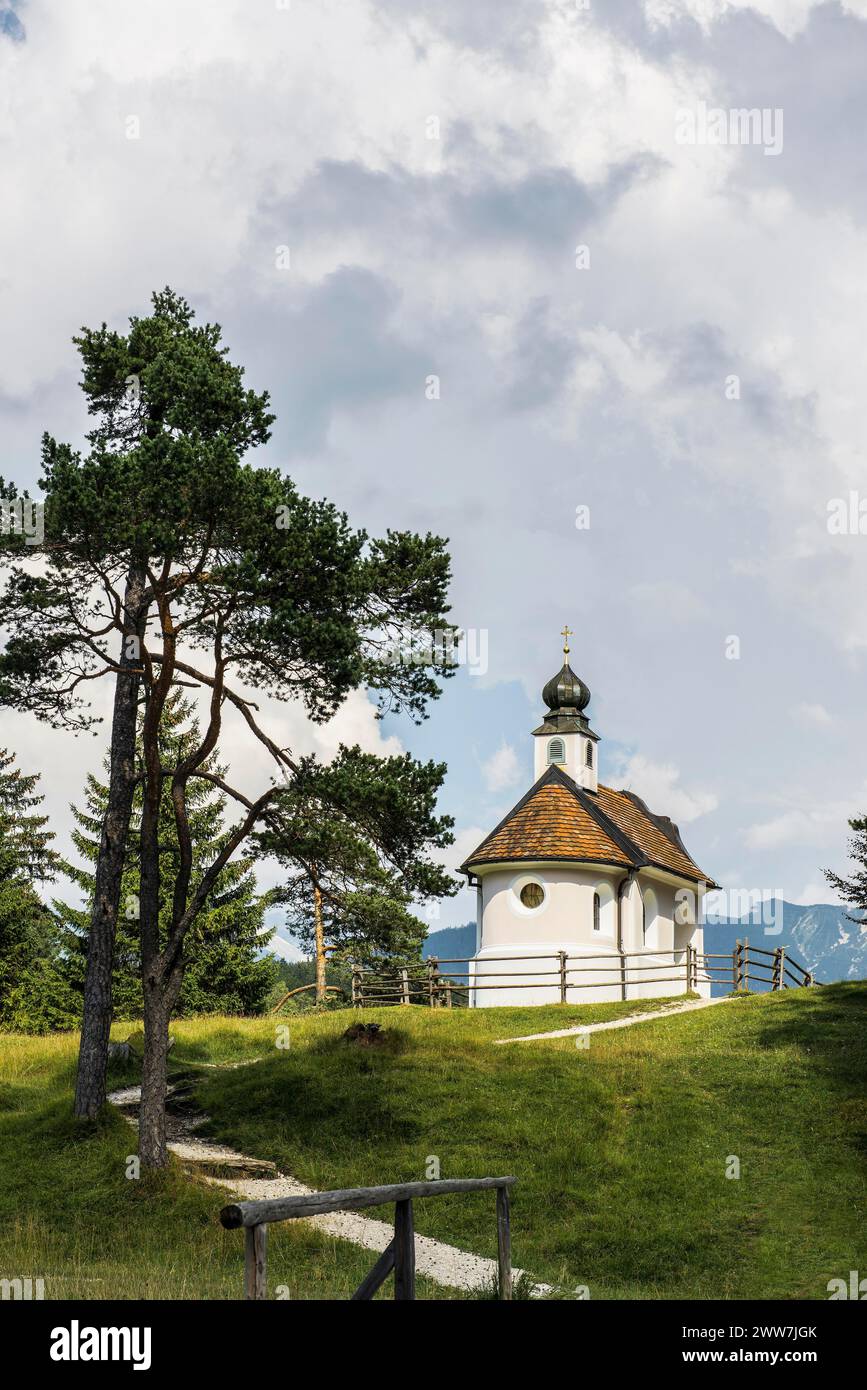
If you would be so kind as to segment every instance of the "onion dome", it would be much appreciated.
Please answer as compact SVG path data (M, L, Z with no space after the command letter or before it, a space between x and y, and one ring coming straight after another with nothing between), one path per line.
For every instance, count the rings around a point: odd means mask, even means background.
M542 698L548 709L553 713L575 714L583 711L589 703L591 696L590 690L580 677L576 675L566 661L561 670L544 685L542 692Z
M591 693L587 685L571 668L568 661L569 654L568 637L573 634L567 625L562 631L564 663L560 671L543 686L542 697L547 709L542 725L533 734L581 732L595 740L597 737L590 728L587 717L584 712L590 701Z

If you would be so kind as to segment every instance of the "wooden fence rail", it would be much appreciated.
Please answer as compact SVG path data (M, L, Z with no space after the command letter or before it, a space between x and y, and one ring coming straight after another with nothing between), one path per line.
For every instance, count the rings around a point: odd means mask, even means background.
M594 953L583 958L560 951L523 956L512 955L459 958L429 958L426 962L391 969L354 966L352 973L352 1003L358 1007L420 1003L433 1007L451 1007L455 998L466 1000L471 993L481 990L551 989L563 1004L568 1001L570 990L606 987L619 988L624 1001L630 984L683 983L687 993L698 986L700 974L705 981L730 983L733 991L749 990L750 983L769 985L772 990L817 984L812 973L795 961L783 944L772 951L753 945L747 940L737 942L731 953L708 953L691 946L670 951L643 948L627 952ZM494 982L476 974L476 966L530 965L522 970L489 970ZM589 981L574 976L609 976ZM533 968L548 961L551 968ZM599 964L611 960L615 965Z
M261 1300L267 1298L267 1234L270 1223L341 1211L361 1210L395 1202L394 1238L352 1296L352 1301L369 1301L393 1270L395 1278L395 1300L415 1300L415 1248L413 1200L450 1194L495 1190L498 1257L498 1296L500 1300L512 1300L509 1189L517 1180L512 1176L424 1181L312 1193L308 1195L241 1202L224 1207L219 1216L224 1229L245 1229L245 1299Z

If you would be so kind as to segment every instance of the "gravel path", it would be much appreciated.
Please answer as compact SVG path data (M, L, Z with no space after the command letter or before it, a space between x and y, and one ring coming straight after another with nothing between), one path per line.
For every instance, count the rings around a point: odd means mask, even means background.
M553 1039L633 1026L673 1015L729 1002L728 997L707 1000L705 999L684 1002L677 1005L621 1019L586 1025L580 1025L548 1032L494 1040L495 1045L501 1045L547 1039Z
M462 1250L431 1238L416 1234L416 1271L444 1287L466 1291L490 1289L497 1276L497 1262ZM168 1149L182 1161L205 1166L250 1167L263 1166L261 1160L253 1159L225 1146L195 1137L193 1131L206 1121L207 1116L172 1113L170 1086L167 1111ZM302 1219L327 1234L380 1253L388 1246L394 1235L393 1225L352 1212L336 1212ZM233 1178L205 1176L206 1181L243 1200L258 1200L310 1194L316 1190L276 1171L266 1178L244 1177ZM140 1087L135 1086L112 1092L107 1099L119 1108L133 1127L138 1127L133 1109L140 1102ZM533 1297L542 1298L553 1292L552 1285L534 1284L531 1290ZM513 1268L513 1276L516 1281L525 1272ZM494 1207L491 1201L491 1223L495 1221Z

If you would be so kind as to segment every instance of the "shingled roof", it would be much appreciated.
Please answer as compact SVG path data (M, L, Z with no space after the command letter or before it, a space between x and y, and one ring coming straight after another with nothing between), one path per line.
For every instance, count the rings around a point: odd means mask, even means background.
M605 864L625 868L657 867L690 880L716 886L689 857L675 825L667 818L654 815L634 793L599 786L597 795L583 790L554 763L461 866L464 873L486 864L550 860Z

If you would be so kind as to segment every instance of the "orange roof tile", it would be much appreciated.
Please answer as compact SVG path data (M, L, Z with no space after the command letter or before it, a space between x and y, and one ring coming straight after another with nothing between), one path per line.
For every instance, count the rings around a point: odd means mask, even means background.
M500 860L531 859L591 859L629 866L630 861L623 850L579 804L573 792L557 781L538 782L530 793L468 859L468 864Z
M690 878L707 879L683 847L677 827L668 819L653 815L642 800L632 793L611 789L600 784L597 793L600 806L622 832L634 842L651 863Z
M542 860L573 860L583 862L601 862L631 868L656 866L692 880L705 880L714 887L686 852L676 827L668 820L653 815L639 798L628 792L619 792L600 785L596 795L580 788L557 765L552 765L464 863L464 871L488 863Z

